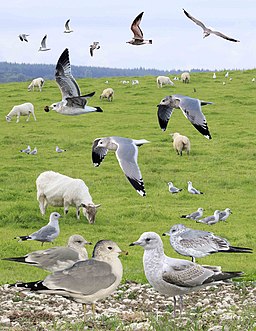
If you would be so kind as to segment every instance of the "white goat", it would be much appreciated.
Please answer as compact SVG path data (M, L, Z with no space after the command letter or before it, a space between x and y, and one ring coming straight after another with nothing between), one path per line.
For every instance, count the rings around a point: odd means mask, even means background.
M93 203L92 198L86 185L83 180L79 179L75 179L61 174L53 171L46 171L41 173L36 180L37 192L37 199L39 203L39 207L42 215L45 215L46 209L48 205L57 206L64 206L64 210L65 216L68 212L69 206L76 206L76 216L78 220L80 217L80 208L82 208L84 216L87 218L90 224L94 224L97 210L100 204L96 205Z
M107 88L106 90L105 88L100 96L100 100L101 99L107 98L109 102L110 101L113 101L114 91L112 88Z
M7 122L10 122L13 116L17 116L16 124L17 123L18 123L20 119L20 116L25 116L27 115L28 117L26 121L29 121L30 115L31 114L33 115L35 122L36 120L36 118L34 112L34 107L32 103L26 103L18 105L17 105L13 107L11 111L5 116Z
M39 87L38 88L41 93L42 89L42 88L44 84L44 79L42 77L38 77L40 78L33 79L29 86L28 87L28 91L34 90L35 87Z
M182 151L186 151L189 156L190 150L190 143L189 139L185 136L178 134L180 133L174 132L176 133L171 134L171 135L173 139L173 146L176 151L178 155L182 156Z
M181 79L183 83L189 83L190 81L190 73L188 72L183 72L181 75Z
M168 85L168 84L172 86L175 84L170 80L170 78L166 76L158 76L156 82L157 80L157 86L162 88L163 85Z

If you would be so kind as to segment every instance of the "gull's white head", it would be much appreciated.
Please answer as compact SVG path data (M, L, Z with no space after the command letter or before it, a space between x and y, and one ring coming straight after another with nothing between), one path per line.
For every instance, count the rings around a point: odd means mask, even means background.
M157 233L153 232L144 232L137 241L134 242L130 244L130 246L134 246L137 245L141 246L146 250L152 250L158 248L163 248L163 243L160 237Z
M174 236L184 232L184 230L185 232L187 228L182 224L175 224L177 225L172 226L169 231L170 232L167 232L163 233L163 236Z

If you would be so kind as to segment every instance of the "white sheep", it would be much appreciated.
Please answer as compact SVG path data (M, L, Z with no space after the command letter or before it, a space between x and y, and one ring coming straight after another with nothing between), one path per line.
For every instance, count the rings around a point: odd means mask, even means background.
M107 98L109 102L110 101L113 101L114 91L112 88L107 88L106 90L105 88L100 96L100 99Z
M157 86L162 88L163 85L168 85L168 84L172 86L174 85L174 84L169 77L165 76L158 76L156 82L157 80Z
M188 156L190 153L190 142L188 138L188 137L178 134L180 133L175 132L170 134L172 136L173 140L173 146L176 151L178 155L182 156L182 151L186 151Z
M34 107L32 103L25 103L18 105L14 106L10 112L5 116L7 122L10 122L13 116L17 116L16 124L17 123L18 123L20 119L20 116L28 116L26 120L27 121L29 121L30 115L32 114L34 118L35 122L36 120L36 119L34 111Z
M181 79L183 83L189 83L190 81L190 73L188 72L183 72L181 75Z
M37 199L39 203L39 207L42 215L45 215L46 209L48 205L55 206L64 206L64 214L67 215L69 206L76 206L76 216L78 220L80 217L80 208L82 208L84 216L88 219L89 223L92 224L95 222L95 217L97 212L97 208L100 207L100 204L96 205L93 203L92 198L86 185L83 180L79 179L75 179L53 171L46 171L41 173L36 180L37 192Z
M42 77L38 77L40 78L33 79L29 86L28 87L28 91L34 90L35 87L39 87L38 88L41 93L42 89L42 88L44 84L44 79Z

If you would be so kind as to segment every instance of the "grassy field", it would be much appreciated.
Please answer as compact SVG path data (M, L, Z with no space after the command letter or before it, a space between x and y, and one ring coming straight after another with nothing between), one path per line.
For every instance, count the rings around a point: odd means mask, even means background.
M172 87L157 88L155 76L139 78L140 84L135 86L120 84L121 77L108 78L109 84L115 91L115 98L113 102L99 100L99 95L106 86L105 79L84 79L78 80L82 93L96 91L96 95L88 103L92 106L101 106L105 112L72 117L64 116L53 112L45 113L44 106L60 100L60 93L55 81L47 81L42 92L27 92L28 82L1 84L0 125L1 162L0 173L0 258L22 255L41 248L40 242L16 242L15 236L29 234L47 223L51 212L55 210L63 214L63 208L49 207L45 217L41 216L36 198L35 180L40 173L47 170L57 171L66 175L83 179L89 187L94 203L102 203L93 226L82 216L79 222L75 217L75 208L70 208L69 214L60 221L61 232L54 245L65 245L69 236L78 233L94 243L101 239L111 239L117 242L122 249L129 251L129 255L121 258L124 266L124 280L146 281L142 264L142 248L128 246L145 231L154 231L161 234L169 229L173 224L184 222L187 226L213 232L228 239L232 245L256 248L255 239L256 228L255 221L256 151L255 144L256 138L255 123L256 85L250 81L256 76L256 70L231 72L232 81L223 77L226 72L218 72L216 81L212 80L212 73L192 73L191 84L183 84L179 81ZM140 197L126 179L119 166L114 153L109 152L101 166L94 169L91 159L91 148L94 138L113 135L148 140L152 143L140 147L138 161L143 177L147 194L145 198ZM160 130L157 120L157 105L163 96L179 93L215 103L203 108L213 140L207 140L192 126L179 110L174 111L166 132ZM197 260L203 264L221 265L224 271L245 271L245 280L256 280L256 261L255 254L224 254L220 253ZM36 268L0 260L0 284L19 280L32 281L44 277L47 273ZM205 215L212 215L215 209L224 209L229 207L233 212L228 221L209 226L178 218L182 214L192 212L199 207L205 208ZM11 123L7 123L4 117L14 105L31 101L35 105L36 122L31 118L28 123L22 116L19 124L14 118ZM191 142L191 156L177 156L172 146L170 132L179 132L189 137ZM189 195L186 189L188 180L206 194L198 196ZM179 195L171 195L168 191L167 181L173 181L175 185L184 189ZM26 155L18 151L28 145L38 148L38 155ZM174 257L184 258L174 252L170 246L167 237L163 238L166 253ZM56 146L67 149L66 153L59 154L54 151ZM44 248L52 247L52 244L44 244ZM93 247L88 248L90 254Z

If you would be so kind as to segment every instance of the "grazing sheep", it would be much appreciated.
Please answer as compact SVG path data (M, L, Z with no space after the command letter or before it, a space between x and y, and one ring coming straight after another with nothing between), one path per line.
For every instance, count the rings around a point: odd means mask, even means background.
M181 75L181 79L183 83L189 83L190 81L190 76L189 72L183 72Z
M44 79L42 77L38 77L40 78L37 78L33 80L32 81L28 87L28 91L34 90L35 87L39 87L38 88L41 93L42 89L42 88L44 84Z
M190 152L190 143L189 139L185 136L178 134L180 133L174 132L176 133L171 134L173 133L169 134L172 136L173 140L173 146L176 151L178 155L182 156L182 151L186 151L188 156Z
M156 82L157 80L157 84L158 88L161 87L161 89L163 85L168 85L168 84L172 86L174 86L174 84L170 79L169 77L165 76L158 76Z
M7 122L10 122L13 116L17 116L16 124L17 123L18 123L20 119L20 116L28 116L26 121L29 121L30 115L31 114L33 115L35 122L36 120L36 118L34 112L34 107L32 103L25 103L18 105L14 106L10 112L5 116Z
M57 206L64 206L64 214L67 215L69 206L76 206L76 216L78 220L80 217L80 209L82 206L83 214L88 220L90 224L94 224L97 210L100 204L96 205L93 203L92 198L86 185L83 180L79 179L75 179L61 174L53 171L46 171L41 173L36 180L37 192L37 199L39 203L39 207L42 215L45 215L46 209L48 205Z
M112 88L107 88L106 90L105 88L100 96L100 99L107 98L109 102L110 101L113 101L114 91Z

